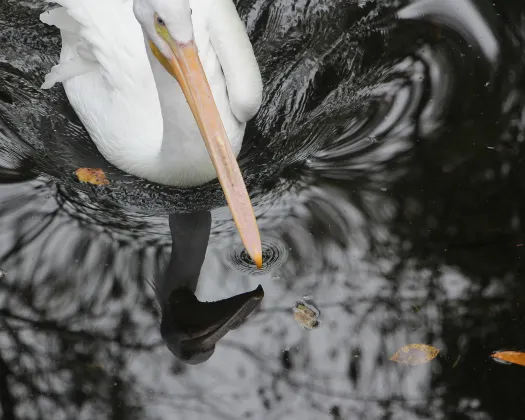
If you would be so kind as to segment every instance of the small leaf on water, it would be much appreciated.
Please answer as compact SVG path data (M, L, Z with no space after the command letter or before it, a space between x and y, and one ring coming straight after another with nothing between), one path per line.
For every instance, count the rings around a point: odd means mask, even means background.
M309 330L317 328L320 324L319 315L320 317L320 311L316 308L312 302L299 301L295 304L293 309L294 315L294 319L304 328Z
M102 169L90 168L79 168L75 172L80 182L84 182L89 183L95 185L108 185L109 182L105 175L104 171Z
M458 355L458 356L452 367L453 369L456 368L456 367L458 364L461 357L461 355Z
M92 364L88 364L87 366L92 369L103 370L103 366L99 363L94 363Z
M389 359L397 363L412 365L418 365L426 363L434 359L438 355L440 350L434 347L428 345L422 344L411 344L402 347Z
M506 364L515 364L525 366L525 353L516 351L501 351L499 352L494 352L491 356L495 361Z

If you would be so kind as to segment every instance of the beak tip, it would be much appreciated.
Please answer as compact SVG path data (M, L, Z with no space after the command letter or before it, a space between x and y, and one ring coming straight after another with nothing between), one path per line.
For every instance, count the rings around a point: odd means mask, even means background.
M254 262L256 265L258 269L262 269L263 264L262 253L257 253L252 257Z

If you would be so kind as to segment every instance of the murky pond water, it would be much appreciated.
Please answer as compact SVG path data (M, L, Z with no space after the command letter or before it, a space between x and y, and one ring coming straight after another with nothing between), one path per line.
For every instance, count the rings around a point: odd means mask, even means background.
M108 164L92 145L59 86L47 92L39 89L45 74L58 59L60 40L58 32L38 22L39 12L52 6L36 1L0 0L0 179L0 214L0 339L0 411L6 420L63 418L88 419L238 419L522 419L525 408L525 367L495 363L490 356L497 350L525 350L525 230L525 5L518 1L452 0L381 1L367 0L238 0L236 5L249 30L264 79L265 92L262 110L248 126L240 161L256 210L265 250L265 267L257 272L243 250L217 182L190 191L158 186L125 174ZM245 292L247 320L241 325L232 323L210 359L193 367L174 357L162 339L169 336L152 286L169 264L172 237L184 247L184 232L169 227L168 214L192 212L213 209L211 233L197 289L199 301L217 301ZM440 350L436 358L414 367L389 360L400 348L415 342ZM103 167L111 183L101 188L78 183L72 173L79 167ZM303 302L302 318L293 315L297 302ZM300 322L314 322L321 321L314 329L303 328ZM303 303L315 301L315 312ZM265 289L262 301L256 287Z

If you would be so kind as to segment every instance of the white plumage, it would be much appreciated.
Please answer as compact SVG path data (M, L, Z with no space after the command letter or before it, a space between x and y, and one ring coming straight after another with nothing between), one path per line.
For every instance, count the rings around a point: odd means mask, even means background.
M156 58L145 41L148 22L154 17L145 14L142 29L135 16L132 0L47 0L62 6L41 15L42 22L60 27L62 38L62 49L60 61L47 76L43 88L51 88L55 83L62 82L69 100L99 150L107 160L122 170L158 183L181 186L195 186L216 178L217 174L181 87ZM235 156L240 152L246 123L260 108L262 93L262 81L253 50L241 21L231 0L190 0L192 29L199 55L216 104ZM177 6L186 7L188 0L135 0L135 14L149 10L165 14L161 17L168 23L171 19L179 29L185 16L176 16Z

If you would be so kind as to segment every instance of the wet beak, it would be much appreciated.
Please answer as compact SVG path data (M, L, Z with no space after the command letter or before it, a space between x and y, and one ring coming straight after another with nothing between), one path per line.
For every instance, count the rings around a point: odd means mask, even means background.
M168 43L174 56L169 60L157 49L154 43L150 41L150 47L157 58L170 74L175 77L182 89L202 135L235 222L246 250L258 267L262 268L262 249L260 237L252 205L237 162L234 155L200 60L198 54L197 47L193 41L183 44L170 39Z

